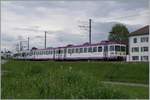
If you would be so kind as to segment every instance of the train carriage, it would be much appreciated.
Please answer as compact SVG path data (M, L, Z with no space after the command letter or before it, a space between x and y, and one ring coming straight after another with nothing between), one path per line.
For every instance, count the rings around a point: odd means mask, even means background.
M67 46L54 48L40 49L33 50L20 53L21 56L18 57L18 59L36 60L125 60L126 56L126 46L125 44L112 41L102 41L102 42L95 44L90 44L86 43L82 45L69 45Z
M31 51L29 56L28 57L29 60L49 60L53 59L53 55L54 49L52 48L48 48L50 49L39 49L33 50Z
M108 60L115 59L125 59L126 55L126 49L125 51L126 45L115 42L107 41L102 41L101 43L93 44L89 45L89 44L78 45L69 47L67 48L66 59L69 60L79 60L94 59L92 60L97 59L104 59Z

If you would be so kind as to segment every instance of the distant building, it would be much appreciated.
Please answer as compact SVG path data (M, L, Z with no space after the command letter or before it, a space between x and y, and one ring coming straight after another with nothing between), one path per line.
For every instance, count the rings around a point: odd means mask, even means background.
M12 52L8 51L4 52L1 52L1 58L4 59L11 58L12 56Z
M129 36L129 56L127 57L128 61L149 61L150 57L149 59L150 55L149 57L149 44L150 46L149 41L149 25L146 26L141 28L135 31L130 33Z

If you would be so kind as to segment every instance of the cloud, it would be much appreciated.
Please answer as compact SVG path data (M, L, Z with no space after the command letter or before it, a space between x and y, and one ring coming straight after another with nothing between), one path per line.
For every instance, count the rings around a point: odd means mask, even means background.
M44 48L44 31L48 31L47 36L47 46L52 47L61 46L69 44L81 44L88 41L88 31L80 30L79 25L83 25L84 21L84 25L88 25L89 18L92 18L92 43L98 42L104 39L107 39L108 34L112 26L116 23L122 23L126 25L130 31L137 29L149 23L148 14L148 0L101 0L99 1L37 1L39 2L31 1L2 1L1 8L1 20L2 38L2 48L12 49L15 44L22 40L27 40L27 37L30 37L30 47L35 46L39 48Z

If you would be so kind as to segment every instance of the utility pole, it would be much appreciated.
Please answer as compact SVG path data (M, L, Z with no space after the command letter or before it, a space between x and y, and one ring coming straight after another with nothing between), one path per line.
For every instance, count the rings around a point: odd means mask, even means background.
M45 31L45 50L46 48L46 35L47 31Z
M28 38L28 51L29 49L29 36Z
M89 41L88 41L90 45L92 41L91 40L91 25L92 19L89 19L89 22L87 24L89 25L79 25L80 28L86 30L88 30L89 34L88 37L89 35Z
M22 49L22 42L20 40L20 52Z
M89 19L89 44L91 44L91 19Z

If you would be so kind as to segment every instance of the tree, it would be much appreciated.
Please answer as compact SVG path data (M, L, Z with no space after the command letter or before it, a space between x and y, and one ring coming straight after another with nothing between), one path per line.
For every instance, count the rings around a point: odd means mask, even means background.
M128 44L128 38L129 32L126 26L122 24L115 24L112 28L112 29L109 33L109 37L107 38L111 41L113 41L122 42Z

